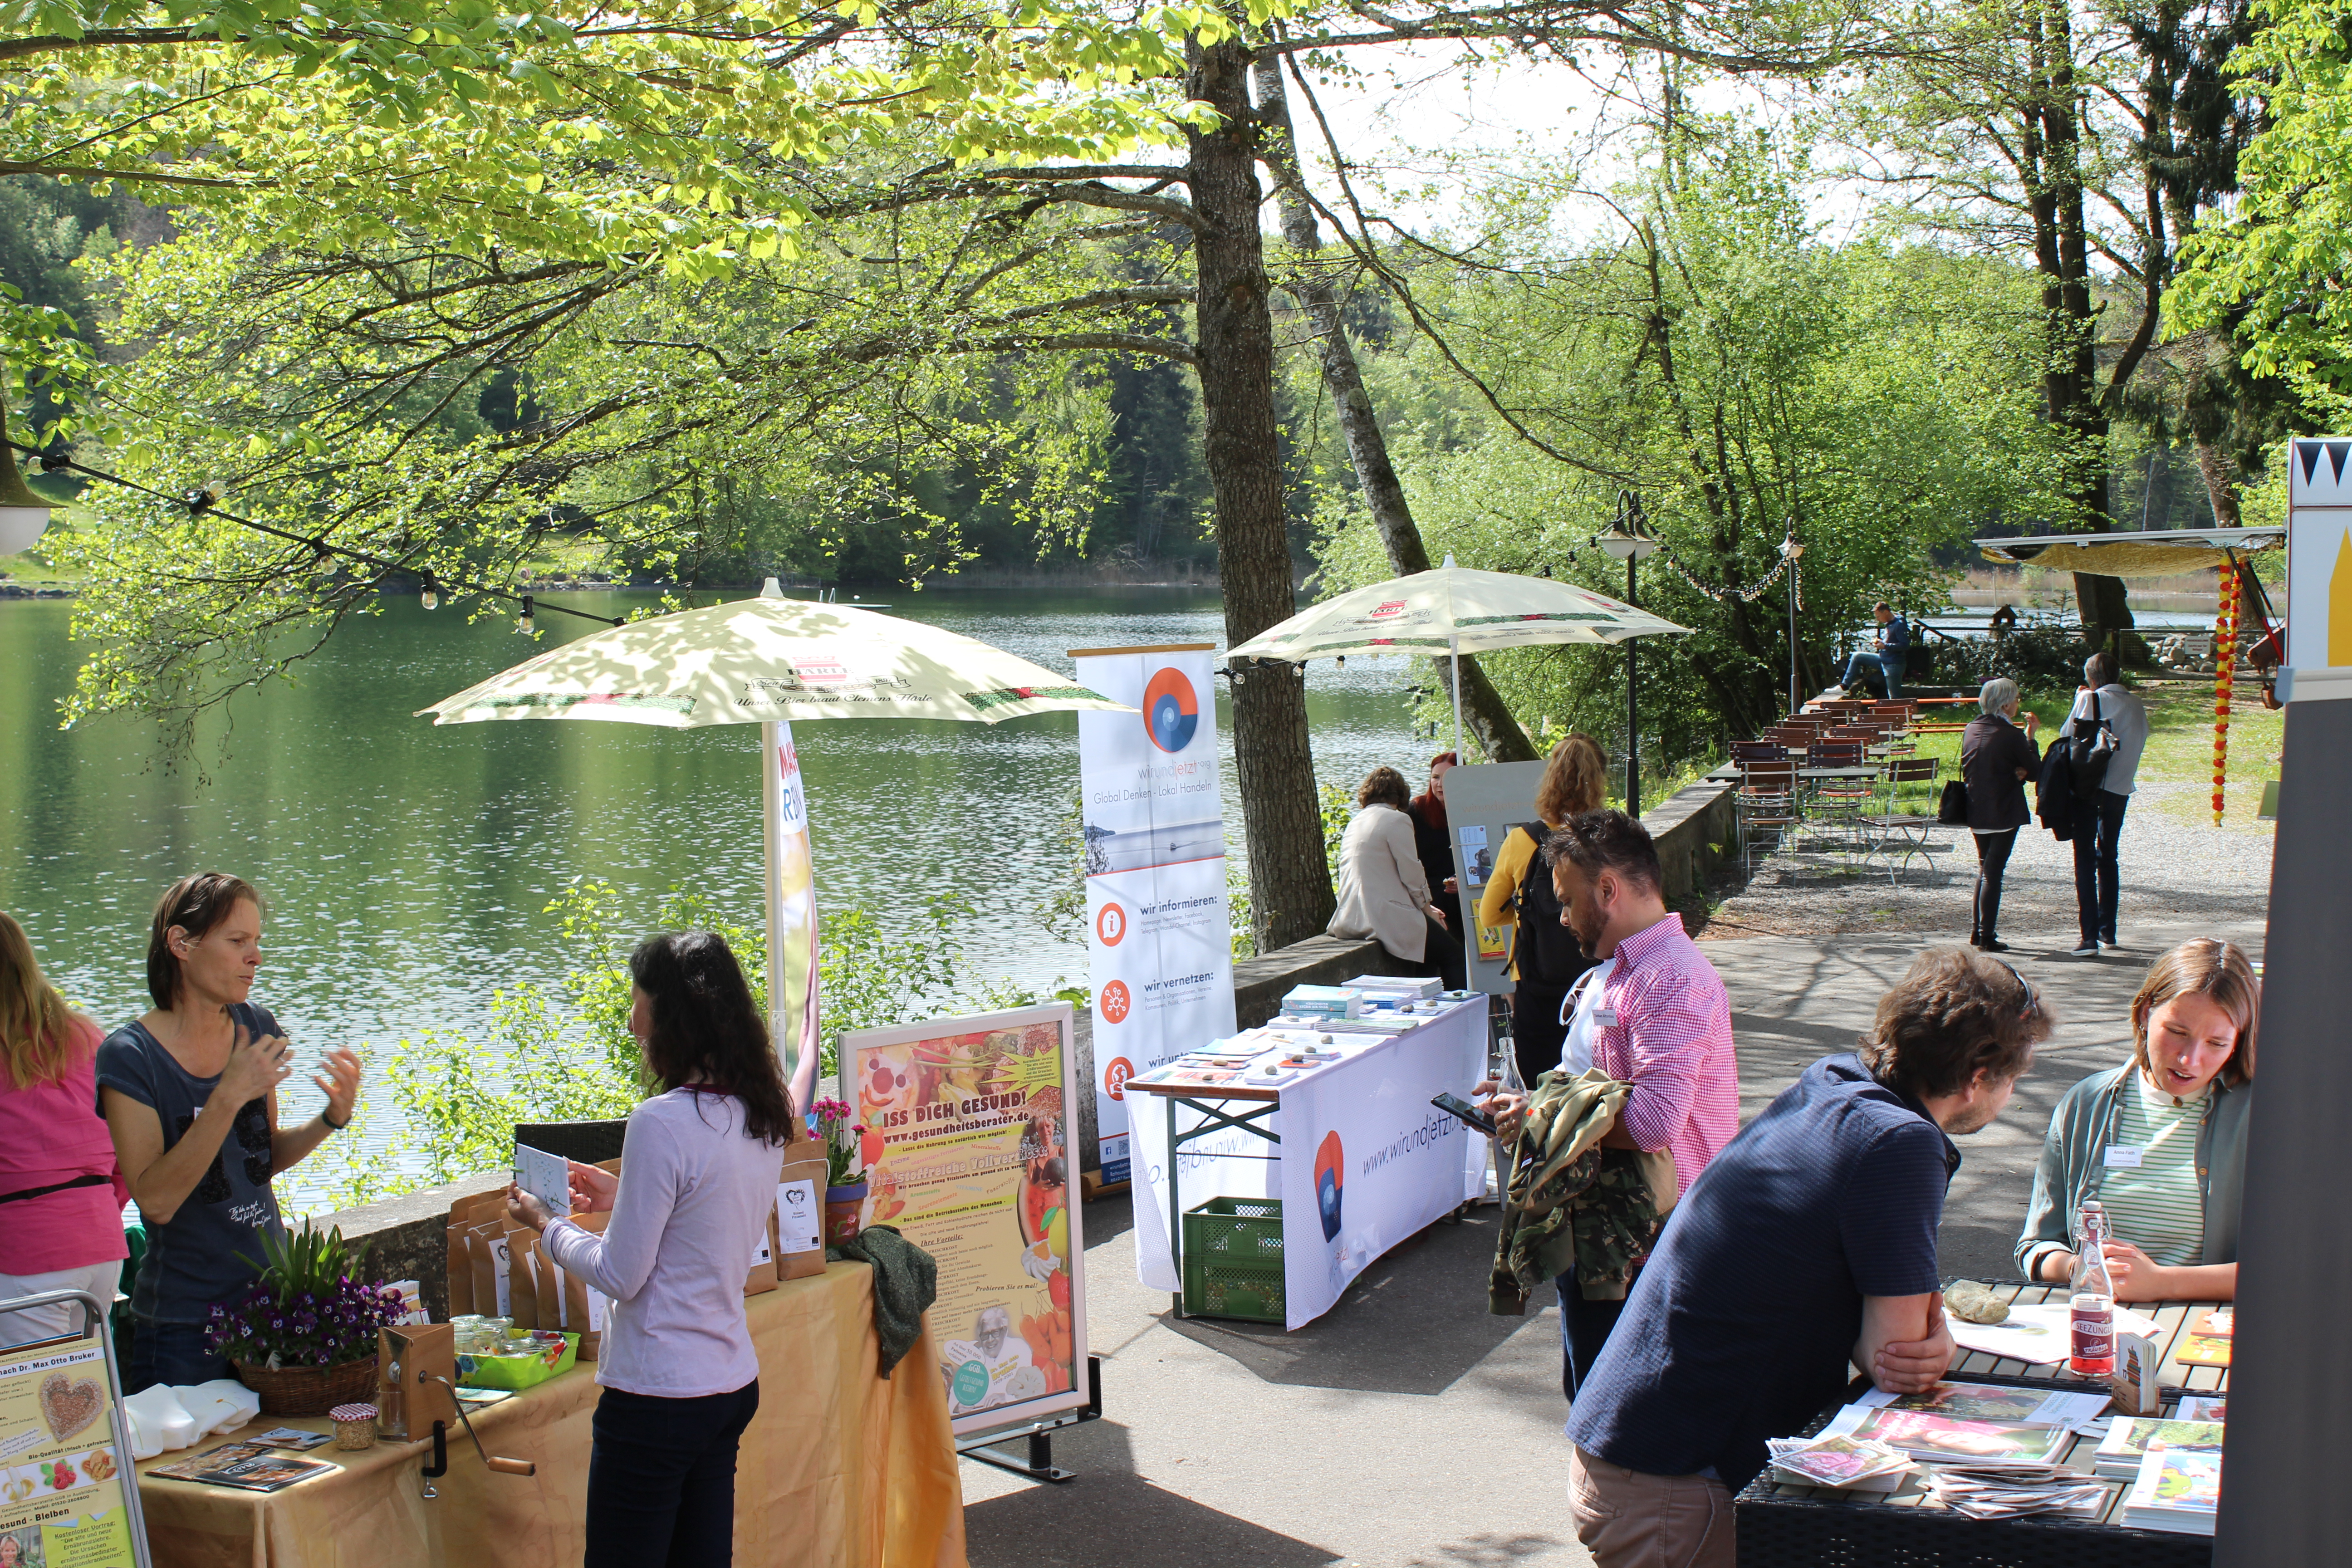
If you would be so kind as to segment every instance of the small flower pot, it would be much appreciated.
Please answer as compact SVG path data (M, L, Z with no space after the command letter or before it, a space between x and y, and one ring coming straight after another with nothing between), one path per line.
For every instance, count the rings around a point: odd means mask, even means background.
M851 1184L828 1186L826 1190L824 1234L826 1245L841 1245L856 1238L860 1232L864 1205L869 1190L867 1183L861 1181Z

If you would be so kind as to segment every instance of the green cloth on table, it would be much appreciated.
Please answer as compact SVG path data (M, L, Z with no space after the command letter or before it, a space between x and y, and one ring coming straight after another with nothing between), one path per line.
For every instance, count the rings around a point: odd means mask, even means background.
M1595 1068L1571 1079L1556 1068L1539 1078L1514 1150L1490 1285L1490 1310L1498 1315L1523 1315L1528 1296L1538 1284L1575 1270L1581 1296L1588 1300L1624 1300L1635 1266L1651 1252L1678 1192L1670 1153L1602 1148L1600 1142L1613 1127L1632 1088Z
M847 1243L826 1247L827 1260L865 1262L874 1268L874 1317L879 1342L879 1374L886 1380L920 1336L924 1314L937 1297L937 1261L929 1254L907 1240L892 1226L867 1226Z

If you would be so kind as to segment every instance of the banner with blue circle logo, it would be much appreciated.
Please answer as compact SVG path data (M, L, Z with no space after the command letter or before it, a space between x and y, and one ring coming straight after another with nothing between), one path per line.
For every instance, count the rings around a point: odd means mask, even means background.
M1234 1030L1231 939L1213 683L1214 644L1132 649L1074 650L1078 681L1139 712L1080 712L1079 730L1097 1128L1104 1181L1127 1180L1129 1124L1123 1081Z

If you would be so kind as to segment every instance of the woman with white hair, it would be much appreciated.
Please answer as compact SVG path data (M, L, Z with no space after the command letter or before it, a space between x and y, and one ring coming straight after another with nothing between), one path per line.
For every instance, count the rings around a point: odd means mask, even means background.
M1967 822L1974 836L1980 865L1974 895L1971 943L1983 952L1998 952L2009 950L1997 937L1997 920L2004 872L2020 828L2031 821L2023 784L2039 767L2040 754L2033 737L2038 720L2030 710L2017 722L2022 700L2015 682L2005 678L1986 681L1979 693L1980 716L1969 723L1962 736L1961 766L1968 803Z

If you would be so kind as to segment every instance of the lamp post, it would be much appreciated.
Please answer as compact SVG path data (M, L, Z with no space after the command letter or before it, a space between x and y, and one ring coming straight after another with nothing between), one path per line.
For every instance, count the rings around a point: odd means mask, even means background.
M1629 490L1620 490L1611 532L1592 542L1613 559L1622 561L1627 568L1627 605L1637 607L1637 563L1658 550L1658 542L1649 536L1638 495ZM1627 637L1624 642L1627 658L1627 714L1626 808L1628 815L1638 820L1642 814L1638 762L1638 712L1636 638Z
M1802 704L1801 686L1797 626L1798 563L1806 547L1796 542L1791 532L1780 548L1789 567L1788 609L1790 648L1790 691L1789 712L1792 717L1799 712Z
M8 444L5 395L0 394L0 555L16 554L34 546L47 528L58 504L29 489L16 465L14 448Z

